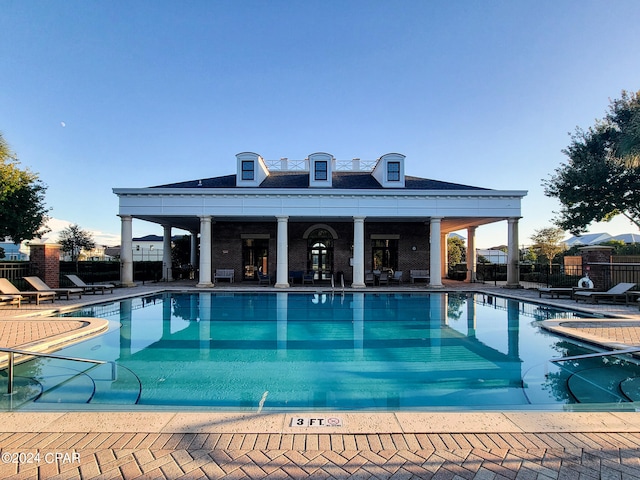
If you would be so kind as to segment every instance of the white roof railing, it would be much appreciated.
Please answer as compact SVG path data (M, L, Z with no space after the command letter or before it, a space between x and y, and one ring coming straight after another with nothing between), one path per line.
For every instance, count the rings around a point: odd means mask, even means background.
M269 171L278 171L283 172L287 171L292 172L309 172L309 159L299 160L295 160L286 158L282 158L278 160L264 160L264 162ZM350 160L335 160L334 158L333 170L346 172L350 171L355 172L372 172L378 160L362 160L357 158Z

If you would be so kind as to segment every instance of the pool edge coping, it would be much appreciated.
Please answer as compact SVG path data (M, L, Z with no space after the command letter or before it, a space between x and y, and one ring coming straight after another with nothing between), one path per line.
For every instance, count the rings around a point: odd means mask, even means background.
M357 435L378 434L479 434L508 433L515 434L538 433L612 433L617 432L640 433L640 412L517 412L513 411L497 412L389 412L381 413L347 412L262 413L258 414L231 412L222 413L169 411L165 412L40 412L19 411L15 412L0 412L1 433L117 433L197 434L201 433L256 434ZM331 416L338 418L342 421L342 426L297 427L291 425L291 419L300 417L325 418Z

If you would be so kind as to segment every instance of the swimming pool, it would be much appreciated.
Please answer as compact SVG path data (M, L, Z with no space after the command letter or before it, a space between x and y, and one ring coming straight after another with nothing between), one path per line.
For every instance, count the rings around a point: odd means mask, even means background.
M51 409L183 408L262 411L303 410L545 409L634 409L633 399L640 398L640 369L631 357L613 356L554 362L550 359L592 353L598 349L550 333L538 327L540 320L582 318L586 315L481 293L255 293L183 292L160 294L89 307L69 315L106 318L111 323L106 333L56 352L61 355L105 360L113 363L94 367L64 360L39 358L16 366L16 391L10 408Z

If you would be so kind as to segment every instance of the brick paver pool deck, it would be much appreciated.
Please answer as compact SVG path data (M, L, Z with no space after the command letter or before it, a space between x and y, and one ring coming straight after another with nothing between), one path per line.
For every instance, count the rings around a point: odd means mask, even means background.
M159 479L240 478L258 479L342 478L527 479L640 479L640 413L619 411L607 412L544 412L540 411L496 412L334 412L343 421L340 427L292 427L293 413L220 413L189 411L148 411L134 409L108 412L0 412L0 478L50 479L139 478ZM100 329L99 323L89 323L81 319L54 319L41 316L52 310L70 309L87 302L99 302L166 289L167 285L150 285L118 290L111 295L84 295L81 300L61 301L47 305L0 308L0 347L18 347L85 334L88 329ZM617 315L616 319L558 322L565 333L605 345L640 347L640 320L638 306L580 305L582 309ZM534 291L475 285L471 289L540 302ZM542 299L544 303L576 308L575 301ZM328 417L331 413L303 413L302 417ZM469 289L469 285L451 285L446 288ZM168 288L188 288L175 283Z

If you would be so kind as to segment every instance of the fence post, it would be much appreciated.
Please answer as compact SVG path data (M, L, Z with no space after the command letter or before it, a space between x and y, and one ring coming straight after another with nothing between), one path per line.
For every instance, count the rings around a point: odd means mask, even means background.
M588 273L590 278L594 284L594 288L606 290L611 287L611 273L610 268L598 268L592 269L590 264L611 264L612 252L615 248L610 246L597 245L595 246L588 246L579 248L583 262L583 272Z

